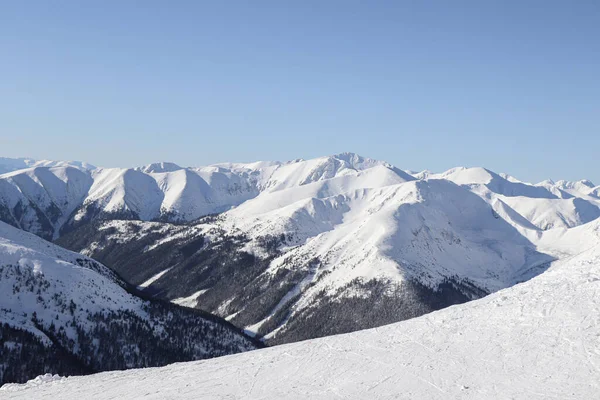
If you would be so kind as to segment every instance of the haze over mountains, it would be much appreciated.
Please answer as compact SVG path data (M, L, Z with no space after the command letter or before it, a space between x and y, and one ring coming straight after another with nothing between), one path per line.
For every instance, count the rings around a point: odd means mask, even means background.
M528 183L481 168L457 168L441 173L409 173L384 162L347 153L332 156L286 162L226 163L196 168L182 168L169 162L128 169L89 168L81 164L26 168L0 175L0 219L98 260L149 295L216 314L269 343L276 344L362 329L407 319L457 303L472 300L529 279L545 271L552 261L576 254L560 245L561 237L572 229L596 220L600 215L599 189L589 181Z

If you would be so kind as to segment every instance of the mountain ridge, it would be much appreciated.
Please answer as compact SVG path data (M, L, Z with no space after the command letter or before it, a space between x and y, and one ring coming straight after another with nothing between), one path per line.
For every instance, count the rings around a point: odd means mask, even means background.
M573 256L555 263L544 273L528 281L500 291L485 298L384 327L279 346L244 354L202 362L180 363L157 369L143 369L67 378L45 376L21 385L9 385L0 389L7 398L74 399L85 397L109 398L140 395L139 386L143 382L147 398L193 399L200 393L207 398L250 396L267 399L298 398L328 399L333 397L354 398L422 398L437 399L458 398L472 399L487 398L593 398L598 392L600 353L600 322L598 318L600 282L600 244L580 245L580 230L598 230L598 222L563 231L562 243L572 247Z
M7 382L24 381L44 372L77 374L114 369L164 365L170 362L200 359L254 349L260 346L236 328L214 316L156 301L143 300L130 290L129 285L108 268L92 259L59 247L33 235L0 222L0 291L5 294L0 299L0 335L3 345L0 349L0 383Z
M582 227L600 218L600 201L591 182L529 184L484 168L454 168L438 175L430 172L412 175L388 163L347 153L331 156L286 162L224 163L206 167L180 169L169 164L153 164L146 173L141 169L101 169L65 173L70 167L25 170L0 177L0 219L53 239L63 246L95 258L119 273L127 282L160 299L185 303L220 316L273 344L376 326L416 316L450 305L475 299L537 276L562 254L539 246L555 232ZM342 317L352 307L356 320ZM72 187L71 196L56 195ZM53 175L61 185L49 183ZM374 315L370 310L378 307L382 310Z

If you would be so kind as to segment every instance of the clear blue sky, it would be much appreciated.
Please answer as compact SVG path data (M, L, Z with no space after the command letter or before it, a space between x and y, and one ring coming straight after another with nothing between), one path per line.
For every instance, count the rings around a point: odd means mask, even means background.
M349 151L388 161L401 168L443 170L457 165L480 166L510 173L525 180L590 178L600 185L600 1L322 1L46 1L9 0L0 3L0 156L83 160L102 166L133 166L161 160L187 165L202 165L214 162L306 158Z

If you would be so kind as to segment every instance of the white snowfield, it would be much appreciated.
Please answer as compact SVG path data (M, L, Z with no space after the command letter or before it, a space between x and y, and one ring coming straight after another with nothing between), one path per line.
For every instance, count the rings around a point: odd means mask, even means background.
M8 399L136 399L489 399L597 399L600 394L600 244L582 243L579 254L555 263L549 270L527 282L502 290L482 299L449 308L414 319L374 329L291 344L206 361L174 364L166 367L102 373L94 375L61 379L57 377L42 377L22 385L6 385L0 389L0 397ZM562 239L577 247L577 235L567 235Z

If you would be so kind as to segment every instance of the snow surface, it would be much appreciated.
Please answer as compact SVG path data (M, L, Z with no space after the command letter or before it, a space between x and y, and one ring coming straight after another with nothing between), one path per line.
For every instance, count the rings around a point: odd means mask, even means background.
M600 393L600 245L578 244L582 231L571 231L560 238L577 254L554 263L550 269L535 278L475 301L455 306L414 319L374 329L290 344L206 361L174 364L166 367L113 372L63 379L35 380L22 385L6 385L1 389L2 399L76 399L87 398L204 399L249 398L272 399L292 398L329 399L335 398L354 399L446 399L450 398L473 399L593 399ZM583 230L598 233L598 222Z
M205 293L208 289L204 289L196 292L189 296L174 299L170 302L177 304L181 306L193 308L197 305L198 297Z
M143 289L146 288L159 279L168 272L172 268L168 268L163 271L160 272L150 278L149 279L138 286L139 289Z

